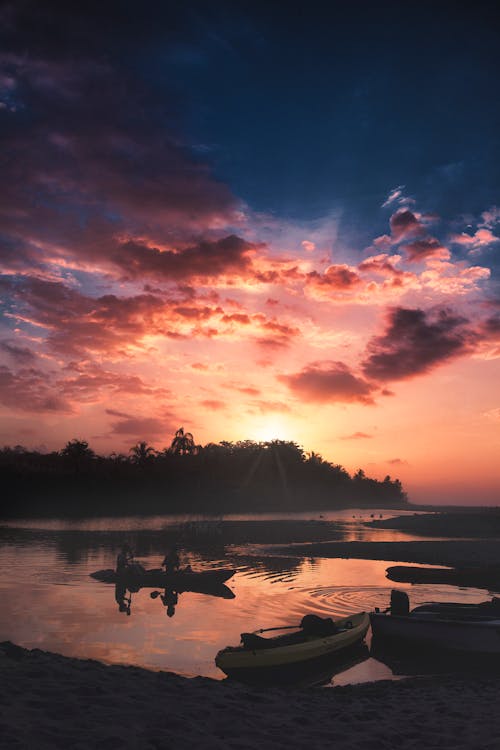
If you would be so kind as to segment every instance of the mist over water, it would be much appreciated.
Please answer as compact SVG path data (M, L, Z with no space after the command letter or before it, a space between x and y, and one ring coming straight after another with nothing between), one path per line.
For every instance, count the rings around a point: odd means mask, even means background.
M300 543L324 541L411 541L421 538L401 532L367 527L362 524L374 517L387 516L387 511L348 510L338 512L209 517L191 516L108 519L13 521L0 527L0 593L3 599L0 620L1 640L9 640L29 648L39 648L78 657L98 659L110 663L126 663L184 674L223 678L213 662L216 652L228 645L238 645L240 633L273 626L298 624L305 614L314 613L324 617L338 617L387 606L393 583L386 578L386 568L395 562L354 559L330 559L301 556ZM179 593L174 616L168 617L160 596L151 598L152 589L144 588L131 595L130 615L119 610L113 585L98 582L89 576L93 571L114 567L117 551L124 540L132 544L137 559L147 568L158 568L168 546L178 541L182 564L190 564L193 569L233 568L237 572L227 583L228 591L217 596L190 592ZM412 605L431 600L480 602L488 596L483 589L459 589L453 586L396 584L408 590ZM390 668L371 658L334 677L335 684L392 677ZM297 543L293 553L279 554L279 544Z

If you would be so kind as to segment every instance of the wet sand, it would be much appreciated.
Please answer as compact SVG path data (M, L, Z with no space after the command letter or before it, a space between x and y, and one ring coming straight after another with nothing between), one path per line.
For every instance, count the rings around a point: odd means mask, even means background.
M349 558L382 560L457 567L481 565L500 565L500 540L482 539L480 540L440 540L397 542L319 542L303 544L291 544L275 546L267 546L264 551L269 554L306 557Z
M399 516L381 520L375 520L365 523L366 526L382 529L395 529L425 536L465 538L500 538L500 508L495 507L486 509L480 509L466 508L459 512L448 512Z
M73 659L37 650L29 651L4 643L0 647L0 748L79 749L165 750L282 748L286 749L335 747L341 750L387 750L413 748L498 749L500 740L500 677L425 677L327 689L259 690L231 683L201 678L188 679L166 672L152 672L134 667L106 666L98 662Z

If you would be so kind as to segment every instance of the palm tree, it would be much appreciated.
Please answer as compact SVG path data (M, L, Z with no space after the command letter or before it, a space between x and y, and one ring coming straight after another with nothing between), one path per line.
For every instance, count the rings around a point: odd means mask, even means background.
M76 438L67 442L64 448L60 451L60 455L71 464L76 472L79 472L82 466L97 457L93 450L89 448L88 442L84 440L80 440Z
M140 466L147 464L156 453L156 449L148 445L146 441L141 441L129 449L133 456L131 458L132 462Z
M191 455L196 453L198 449L194 441L193 435L189 432L184 432L183 426L176 431L170 447L170 452L176 455Z

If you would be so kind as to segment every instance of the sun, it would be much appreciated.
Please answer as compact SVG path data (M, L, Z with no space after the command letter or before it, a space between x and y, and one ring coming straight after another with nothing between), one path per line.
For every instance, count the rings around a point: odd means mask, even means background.
M293 441L293 436L290 427L283 418L276 418L262 417L262 419L254 419L248 426L247 435L248 439L254 440L257 442L269 442L274 440Z

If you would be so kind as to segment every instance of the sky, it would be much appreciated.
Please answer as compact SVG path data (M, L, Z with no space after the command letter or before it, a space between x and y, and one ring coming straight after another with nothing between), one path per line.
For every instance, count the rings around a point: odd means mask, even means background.
M479 1L463 9L458 3L330 3L328 10L315 0L298 9L282 2L88 2L81 9L50 0L46 2L3 2L0 6L0 242L2 319L0 325L0 444L56 451L72 438L85 439L99 454L126 453L139 439L163 449L181 425L201 444L230 440L291 440L352 472L362 467L369 476L400 478L412 502L498 505L500 438L500 100L499 96L500 34L494 3Z

